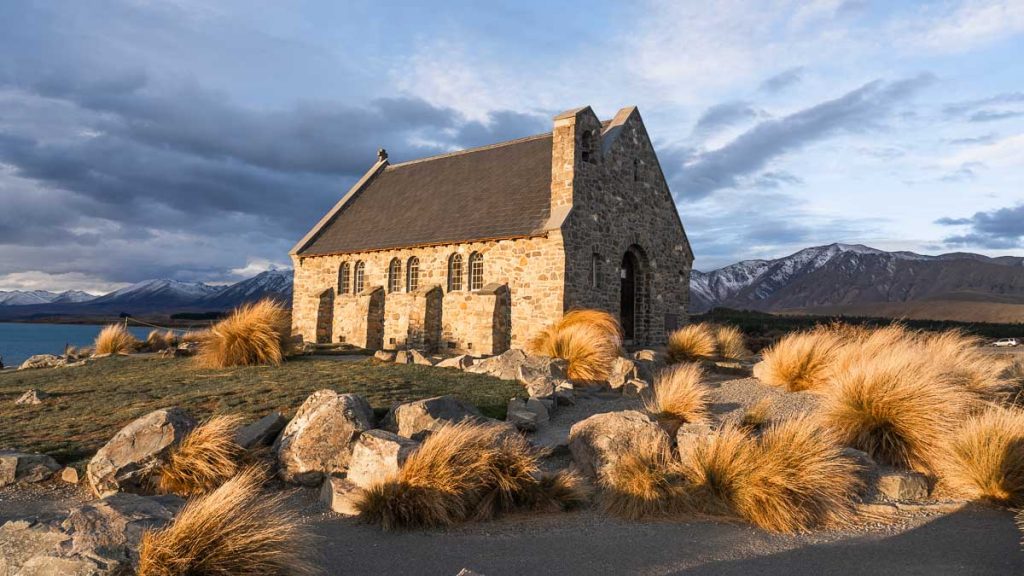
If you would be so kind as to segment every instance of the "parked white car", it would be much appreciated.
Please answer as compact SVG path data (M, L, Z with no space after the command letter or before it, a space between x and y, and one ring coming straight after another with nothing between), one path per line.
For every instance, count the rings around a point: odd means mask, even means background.
M1018 340L1013 338L1004 338L995 342L994 345L998 347L1014 347L1019 345Z

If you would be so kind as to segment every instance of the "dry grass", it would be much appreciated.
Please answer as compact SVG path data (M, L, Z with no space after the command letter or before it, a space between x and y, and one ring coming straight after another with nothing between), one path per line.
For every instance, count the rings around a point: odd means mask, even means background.
M989 354L982 349L983 342L980 338L966 335L956 330L922 336L923 351L932 361L940 363L942 369L952 377L955 383L965 388L979 400L990 402L1002 402L1008 399L1012 385L1003 373L1012 365L1009 359Z
M127 330L123 324L111 324L104 327L96 338L94 347L96 355L109 354L127 354L135 351L138 346L138 340Z
M793 391L814 390L822 388L827 384L839 347L839 339L833 330L822 329L808 332L788 334L763 353L763 359L758 368L758 378L767 384Z
M167 461L159 470L158 490L163 493L171 493L186 497L206 494L216 489L238 472L238 462L243 450L234 442L234 436L242 421L241 417L233 415L213 417L190 432L177 447L172 450Z
M531 353L565 359L568 365L568 378L575 381L598 382L608 378L612 364L619 355L621 347L621 329L616 319L606 312L594 310L572 310L560 320L542 331L528 343L528 347Z
M149 333L143 345L148 350L152 352L161 351L174 346L174 337L172 332L165 333L158 330L152 330ZM168 335L170 335L170 340L168 340Z
M539 453L521 436L500 425L463 422L458 424L446 425L426 439L416 452L410 455L397 474L376 483L363 492L357 506L363 519L380 525L385 530L424 527L444 527L468 520L486 520L520 507L554 506L557 498L565 508L586 497L573 489L579 485L568 476L543 480L539 470Z
M734 326L726 325L714 326L714 336L716 343L717 354L725 359L738 360L746 358L750 356L750 352L746 346L745 339L742 332Z
M898 467L908 467L928 472L933 469L934 460L958 419L962 417L968 404L968 395L934 362L929 362L910 346L896 346L878 354L870 361L854 364L834 375L822 407L823 422L838 434L841 442L866 452L879 462Z
M203 329L201 330L189 330L180 336L179 341L181 343L201 343L210 337L211 334L209 329Z
M671 333L668 338L666 353L666 361L671 364L691 361L714 356L716 352L716 344L715 335L709 325L703 323L687 325Z
M280 365L284 359L290 334L290 313L281 304L273 300L268 299L250 304L245 304L234 310L229 317L219 322L211 328L209 336L202 341L196 361L200 366L207 368L224 368L233 366Z
M745 410L740 422L740 426L745 430L752 432L758 432L771 423L772 407L772 398L764 397L752 406Z
M697 440L695 446L683 454L682 470L688 482L691 501L700 510L709 514L738 516L764 529L779 532L798 532L821 526L843 525L852 519L852 496L859 485L855 464L842 456L839 446L828 432L806 418L799 418L772 425L757 439L750 438L738 427L728 425L715 434Z
M703 370L699 364L693 363L671 365L659 373L648 396L643 397L645 408L659 419L675 421L679 423L697 423L705 421L708 415L707 404L708 391L702 382Z
M312 563L312 537L305 530L299 517L284 505L285 493L267 494L260 493L266 474L262 468L248 468L211 493L191 500L172 523L163 529L145 532L141 538L137 575L142 576L221 576L229 574L242 574L254 576L309 575L319 572Z
M631 442L629 451L612 463L602 477L602 507L609 513L629 519L636 519L653 516L669 516L689 511L693 508L677 463L673 461L672 450L664 440L653 436L644 436Z
M956 490L969 497L1016 507L1024 506L1024 411L1016 408L1001 408L993 407L970 418L956 431L948 448L943 468L943 480Z

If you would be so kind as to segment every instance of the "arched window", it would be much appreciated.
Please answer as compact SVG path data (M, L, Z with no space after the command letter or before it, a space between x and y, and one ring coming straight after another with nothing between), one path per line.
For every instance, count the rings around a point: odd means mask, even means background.
M401 264L399 258L393 258L389 264L388 279L388 292L391 293L400 291L401 287Z
M479 252L475 252L470 255L469 264L469 287L470 291L479 290L483 287L483 257Z
M455 253L450 256L448 264L448 292L462 290L463 261L461 254Z
M354 293L358 294L362 293L364 286L365 266L365 262L361 261L357 261L354 270Z
M348 262L344 262L340 265L338 279L338 286L337 290L338 294L348 294L350 287L349 264Z
M595 131L588 130L583 132L581 136L581 158L583 162L594 163L596 160L596 138Z
M407 292L413 292L418 289L419 275L419 260L416 256L409 258L407 263L406 282L406 288Z

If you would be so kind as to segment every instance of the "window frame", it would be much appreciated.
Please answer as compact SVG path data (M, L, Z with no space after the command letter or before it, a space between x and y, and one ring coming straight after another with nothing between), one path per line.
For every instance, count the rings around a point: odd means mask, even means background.
M365 285L365 262L359 259L354 266L353 279L353 293L357 295L363 292Z
M463 259L461 253L455 252L450 255L448 261L448 292L459 291L463 290Z
M416 256L412 256L407 260L406 267L406 292L413 292L417 290L419 286L419 258Z
M350 267L349 262L345 261L340 264L338 275L337 292L339 295L348 293L351 287L350 276Z
M401 260L395 256L390 262L388 266L388 280L387 284L388 288L388 293L396 293L401 291Z
M474 291L482 289L484 282L483 277L484 273L483 268L483 255L479 252L472 252L469 258L469 279L468 286L470 291ZM477 269L479 269L479 273L477 273Z

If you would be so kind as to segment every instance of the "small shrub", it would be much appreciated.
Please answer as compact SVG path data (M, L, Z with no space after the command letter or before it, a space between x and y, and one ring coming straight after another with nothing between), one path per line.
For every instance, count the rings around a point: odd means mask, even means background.
M745 410L740 422L740 426L744 429L753 432L759 432L771 422L771 418L772 402L771 398L766 397L761 399L752 406Z
M715 335L706 323L687 325L671 333L668 338L666 354L666 359L669 364L692 361L707 357L712 357L716 352L716 346Z
M153 330L149 332L144 344L145 349L154 352L164 350L171 346L173 341L169 343L166 337L166 334L158 330Z
M525 495L524 500L524 506L532 510L546 512L569 511L584 507L588 503L591 493L590 487L582 477L571 471L563 470L553 474L542 473L537 477L537 481Z
M717 353L721 357L726 359L737 360L749 357L750 353L746 346L744 335L737 327L729 325L722 325L714 327L714 335Z
M602 479L602 507L609 513L629 519L636 519L653 516L668 516L688 511L692 508L685 483L668 444L658 438L645 436L631 442L630 450L610 464Z
M568 376L571 380L596 382L608 379L612 364L619 355L621 347L621 329L616 319L606 312L594 310L574 310L566 314L562 319L545 329L529 342L528 347L532 353L565 359L568 365Z
M858 363L834 375L832 385L826 390L822 410L823 421L836 432L841 442L868 453L878 462L899 467L908 467L927 472L932 470L935 458L958 419L962 417L967 405L967 396L936 363L927 361L918 352L907 346L897 346L867 362Z
M671 365L659 373L648 396L643 397L645 408L653 415L660 419L671 420L681 423L697 423L705 421L708 415L707 408L707 388L702 384L703 370L700 365L693 363Z
M284 359L290 334L290 315L287 309L274 300L267 299L251 304L245 304L234 310L229 317L219 322L211 328L208 337L203 339L196 360L200 366L208 368L222 368L234 366L279 365Z
M258 468L248 468L209 494L191 500L171 524L159 530L145 532L141 538L137 575L142 576L218 576L228 574L245 574L255 576L277 576L282 574L309 575L318 572L310 561L313 553L311 535L306 532L299 517L284 505L284 493L270 494L260 493L266 472Z
M828 381L832 365L836 358L839 342L834 332L827 330L814 330L816 331L789 334L763 353L763 359L758 368L758 378L767 384L793 391L813 390L823 388Z
M943 480L956 490L970 497L1016 507L1024 505L1024 411L1016 408L1001 408L993 407L968 419L955 433L949 445L943 469Z
M135 351L138 345L138 341L127 329L123 324L111 324L104 327L95 340L95 354L127 354Z
M171 493L186 497L205 494L215 490L238 472L238 461L243 450L235 443L234 436L241 422L240 416L215 416L187 434L180 444L172 450L166 462L159 470L158 490L164 493Z

